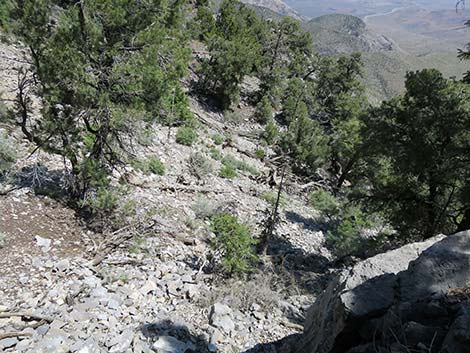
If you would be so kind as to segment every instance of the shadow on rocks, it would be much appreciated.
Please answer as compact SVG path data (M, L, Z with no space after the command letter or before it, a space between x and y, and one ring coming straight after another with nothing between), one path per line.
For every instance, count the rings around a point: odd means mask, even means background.
M298 341L302 338L302 334L294 334L277 341L263 344L259 344L252 348L243 352L244 353L298 353L296 349Z
M303 228L303 229L313 231L315 232L324 230L324 227L321 227L317 220L311 219L312 218L307 218L295 212L289 211L288 210L285 214L287 219L292 222L300 224Z
M142 333L148 340L152 342L152 349L158 352L167 353L201 353L218 352L217 347L208 342L206 335L196 335L192 334L187 326L180 324L176 324L169 320L164 320L157 322L143 325L140 329Z
M275 234L271 238L268 245L267 254L271 257L274 270L282 277L296 285L299 288L311 294L317 295L323 291L326 287L330 278L330 274L329 269L332 265L328 258L319 254L306 252L302 249L295 246L286 238Z
M67 181L68 179L66 173L62 170L51 170L44 166L40 165L35 165L33 166L28 166L23 168L19 171L6 177L4 176L0 182L7 182L18 188L29 188L34 191L35 194L48 196L59 201L64 199L67 195Z

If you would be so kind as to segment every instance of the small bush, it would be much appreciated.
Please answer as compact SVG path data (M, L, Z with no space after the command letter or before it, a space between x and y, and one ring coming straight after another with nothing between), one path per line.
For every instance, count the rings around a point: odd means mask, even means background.
M230 179L234 179L237 175L237 174L234 168L230 166L223 166L219 171L219 176L223 178Z
M383 247L388 243L393 233L391 229L384 225L383 220L376 215L370 215L363 213L359 207L352 205L343 205L340 213L335 222L332 222L331 229L327 234L326 239L326 244L335 256L340 257L349 256L353 255L362 258L370 257L380 252Z
M270 145L272 145L276 140L279 134L279 130L272 118L268 122L262 135L262 138Z
M256 120L261 124L266 124L272 117L273 111L271 103L267 97L263 95L263 97L257 105L256 107L255 116Z
M197 219L209 219L220 213L220 205L209 199L201 196L198 197L191 207Z
M217 148L213 147L209 150L209 153L214 160L218 160L219 161L223 158L222 154Z
M254 167L243 161L237 160L234 156L230 155L226 155L222 160L222 164L227 167L231 167L233 169L244 171L256 176L257 175L259 175L259 171Z
M188 146L192 146L192 145L196 140L198 135L197 134L193 129L193 128L187 126L183 126L178 129L176 136L176 142L182 145Z
M154 138L152 130L148 128L143 128L145 129L140 129L137 134L137 142L141 145L147 147L151 146L153 142L153 138Z
M6 243L6 236L2 233L0 231L0 249L4 247L5 247Z
M147 175L152 174L160 175L164 175L165 171L165 167L164 165L158 157L154 156L151 156L143 160L138 160L134 163L134 167L142 172Z
M0 134L0 175L7 171L16 162L17 158L17 149L14 145L12 141L5 136Z
M214 143L214 144L218 145L222 145L225 141L225 136L218 134L214 134L213 136L212 134L212 139Z
M97 188L95 191L89 193L81 203L80 206L88 209L91 213L91 214L96 216L105 215L112 213L116 208L118 204L120 197L119 193L116 189L109 187L103 187L105 186Z
M251 236L249 228L245 224L240 224L235 216L226 213L215 216L211 221L211 229L216 235L213 245L217 251L221 251L222 255L222 264L225 270L231 274L239 274L251 272L258 259L255 253L254 247L256 240Z
M199 153L192 153L189 158L188 160L188 164L189 168L191 174L199 179L201 179L212 173L212 165L210 162L203 154Z
M274 191L270 191L262 193L261 198L266 201L266 202L272 206L273 206L276 204L277 198L278 193ZM280 201L279 205L284 208L287 204L287 199L285 195L286 194L281 193Z
M243 121L243 117L239 112L233 111L225 111L224 114L224 119L226 122L237 123L237 124L242 122Z
M310 193L309 198L309 202L310 206L331 218L331 217L336 216L339 214L341 207L341 203L335 196L328 192L324 190L318 190Z
M265 150L261 149L257 149L255 152L255 154L257 158L262 160L263 159L266 157L266 153Z

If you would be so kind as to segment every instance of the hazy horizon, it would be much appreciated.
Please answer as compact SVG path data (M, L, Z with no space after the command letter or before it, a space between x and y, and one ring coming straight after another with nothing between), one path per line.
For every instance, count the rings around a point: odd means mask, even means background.
M390 11L397 8L406 7L421 7L433 10L445 10L443 9L455 10L455 0L367 0L331 0L327 1L321 0L284 0L285 3L298 12L301 16L308 17L315 17L327 14L336 13L346 13L362 17L368 15Z

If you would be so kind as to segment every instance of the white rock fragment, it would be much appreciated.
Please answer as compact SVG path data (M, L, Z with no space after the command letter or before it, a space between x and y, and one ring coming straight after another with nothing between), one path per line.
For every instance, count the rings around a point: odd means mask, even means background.
M52 242L51 239L44 238L40 236L36 236L35 239L38 245L41 249L43 252L47 252L50 250L51 242Z

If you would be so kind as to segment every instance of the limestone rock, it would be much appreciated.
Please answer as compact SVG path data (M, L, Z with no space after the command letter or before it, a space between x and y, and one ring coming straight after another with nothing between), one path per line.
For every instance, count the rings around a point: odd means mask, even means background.
M470 316L465 314L456 317L455 308L444 300L450 289L467 288L470 284L470 230L447 237L440 236L421 243L410 244L401 248L370 258L343 272L334 280L308 311L303 338L298 346L298 351L305 353L353 353L376 352L383 348L387 352L401 352L404 346L411 350L437 352L441 346L448 347L448 352L468 353L470 345ZM448 328L453 323L450 333ZM465 352L461 347L467 347Z

